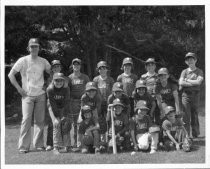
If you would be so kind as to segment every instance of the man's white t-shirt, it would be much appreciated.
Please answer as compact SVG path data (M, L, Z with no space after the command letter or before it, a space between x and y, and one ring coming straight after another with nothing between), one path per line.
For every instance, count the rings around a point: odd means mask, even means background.
M15 64L12 69L13 69L18 72L20 72L22 80L22 88L26 91L28 96L37 96L45 93L44 89L43 91L44 79L44 72L45 70L49 70L51 66L47 60L38 56L36 59L31 59L31 55L27 55L18 59L18 60Z

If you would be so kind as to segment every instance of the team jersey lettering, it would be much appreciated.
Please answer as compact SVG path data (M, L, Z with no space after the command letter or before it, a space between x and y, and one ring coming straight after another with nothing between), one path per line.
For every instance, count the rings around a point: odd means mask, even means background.
M59 100L64 99L64 96L60 95L55 95L54 98L55 100Z
M99 83L98 86L98 88L102 89L103 88L108 88L109 85L105 83Z
M114 123L115 126L123 126L123 121L119 120L115 120Z
M74 79L72 83L74 85L83 84L84 82L84 80L78 79Z
M123 81L123 83L133 83L133 79L129 78L124 78Z
M167 94L171 93L171 89L163 89L159 92L162 94Z
M147 127L147 123L137 123L136 126L137 130L146 129Z

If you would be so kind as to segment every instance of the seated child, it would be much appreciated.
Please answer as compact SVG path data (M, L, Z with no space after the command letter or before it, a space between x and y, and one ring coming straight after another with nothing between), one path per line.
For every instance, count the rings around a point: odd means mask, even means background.
M162 124L163 136L163 144L167 151L172 150L177 149L175 150L180 150L180 144L183 142L185 138L188 138L188 134L184 127L184 123L182 122L181 118L176 118L176 114L175 109L171 106L167 106L165 109L165 119Z
M79 128L78 133L79 140L81 140L80 148L82 148L81 151L84 154L89 152L90 148L94 148L95 149L95 153L100 154L99 143L100 139L99 136L99 131L100 127L98 122L93 117L92 111L90 107L91 106L85 105L81 108L81 112L82 120L83 120L80 124Z
M65 107L69 105L70 94L69 92L69 88L64 87L65 79L63 73L55 73L53 76L53 82L49 86L47 89L47 95L48 99L47 100L47 104L50 116L52 120L53 126L53 143L54 149L56 153L59 153L59 150L64 146L65 152L67 152L70 145L70 127L71 129L70 122L67 117L68 115L68 110L70 109ZM62 129L61 122L65 119L67 128L65 128L65 132L62 131Z
M137 151L139 150L137 149L144 150L148 150L151 142L151 149L150 154L152 154L156 152L157 151L157 147L159 135L159 131L158 130L152 131L153 130L149 130L153 128L152 123L150 116L148 115L147 114L149 110L149 108L145 106L144 102L143 101L139 101L136 106L134 119L131 120L130 125L131 136L134 146L134 150ZM158 128L157 126L156 128Z
M129 150L131 146L130 143L129 125L129 123L128 116L122 112L125 106L121 103L120 99L115 99L112 105L110 105L108 106L112 109L113 113L115 131L117 148L121 150L126 149L124 150ZM110 138L112 136L111 131L112 133L111 122L111 111L108 111L107 115L106 120L108 124L108 132ZM109 140L109 147L112 147L112 140L113 139Z

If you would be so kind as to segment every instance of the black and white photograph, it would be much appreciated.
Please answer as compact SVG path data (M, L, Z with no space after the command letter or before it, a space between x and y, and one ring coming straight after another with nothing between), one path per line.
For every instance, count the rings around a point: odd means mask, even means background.
M207 4L203 3L191 4L153 4L144 4L140 1L135 4L86 4L77 2L76 4L67 3L63 5L51 3L41 4L31 3L16 5L4 0L1 9L1 142L1 162L2 168L26 165L38 165L44 168L59 166L85 168L115 166L121 168L167 168L198 168L209 167L209 161L210 155L206 146L208 136L207 113L206 83L208 76L207 53Z

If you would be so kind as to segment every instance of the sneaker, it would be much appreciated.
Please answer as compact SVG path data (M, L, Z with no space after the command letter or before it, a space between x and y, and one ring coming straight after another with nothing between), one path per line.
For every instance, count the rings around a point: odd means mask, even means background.
M46 147L46 151L50 151L54 148L53 147L49 145Z
M87 154L88 152L89 151L85 148L83 148L81 152L84 154Z
M24 154L28 153L28 150L20 149L19 152L20 154Z
M68 151L68 147L64 147L64 148L59 150L60 153L67 153Z
M56 155L60 154L59 149L58 147L54 147L53 152L55 155Z
M35 148L36 150L37 151L41 151L39 152L45 151L45 147L39 147Z
M100 154L100 148L95 148L95 154Z
M153 148L150 152L150 154L152 154L156 153L156 150L154 149Z
M74 147L70 150L72 150L72 152L78 152L82 149L79 147Z

